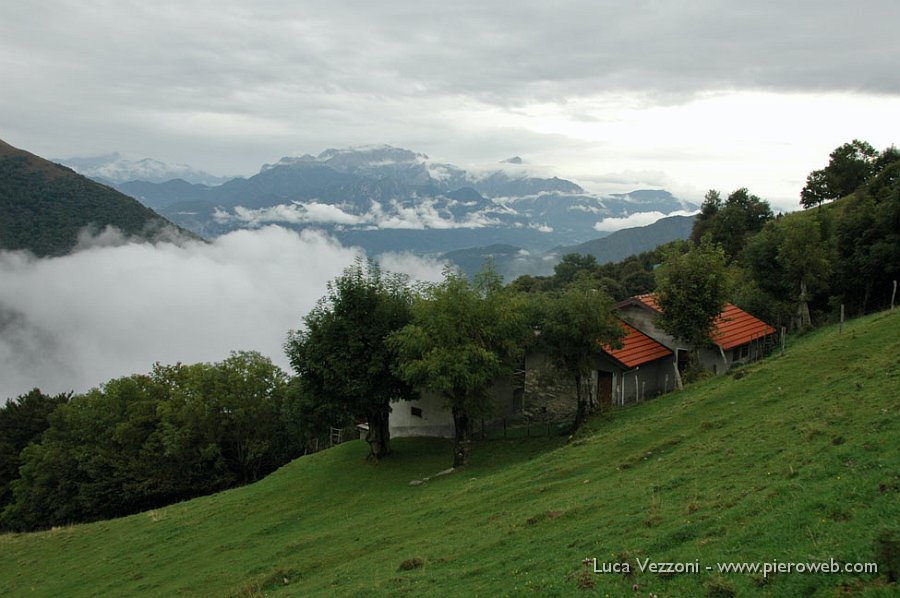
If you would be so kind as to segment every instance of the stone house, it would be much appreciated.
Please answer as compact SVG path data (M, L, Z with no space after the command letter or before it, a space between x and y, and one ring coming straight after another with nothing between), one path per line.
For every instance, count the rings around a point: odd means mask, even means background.
M713 332L711 336L712 346L701 347L699 352L701 365L706 369L718 374L727 372L732 366L752 361L761 357L774 346L777 332L773 327L743 310L729 303L715 321ZM656 325L655 320L661 311L653 294L644 294L621 301L616 306L619 317L674 352L679 369L683 369L688 359L688 353L695 347L671 336Z

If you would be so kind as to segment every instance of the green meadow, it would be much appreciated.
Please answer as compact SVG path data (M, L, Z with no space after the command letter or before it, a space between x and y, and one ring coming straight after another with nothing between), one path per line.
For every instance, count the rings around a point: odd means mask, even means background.
M789 342L786 353L642 404L594 415L575 438L533 438L476 442L468 468L434 477L452 463L449 440L396 439L394 456L377 464L365 461L367 447L358 440L294 461L256 484L116 520L0 537L0 596L526 596L746 596L887 596L899 593L887 575L900 567L900 312L883 313L822 329ZM718 563L809 563L831 562L879 562L881 573L719 573ZM698 572L639 571L639 563L697 563ZM618 573L594 573L596 568L615 567Z

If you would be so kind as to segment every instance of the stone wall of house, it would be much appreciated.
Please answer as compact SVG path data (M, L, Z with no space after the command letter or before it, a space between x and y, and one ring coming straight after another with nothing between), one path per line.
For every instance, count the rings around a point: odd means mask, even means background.
M574 379L555 368L547 359L545 355L536 353L526 356L523 404L523 416L532 421L558 421L573 418L577 407ZM585 381L583 392L589 392L589 382Z

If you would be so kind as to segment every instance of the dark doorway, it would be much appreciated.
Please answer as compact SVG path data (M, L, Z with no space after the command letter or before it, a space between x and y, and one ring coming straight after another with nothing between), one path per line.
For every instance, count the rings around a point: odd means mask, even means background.
M612 389L613 375L611 372L601 371L597 370L597 390L598 402L601 410L611 407L612 403Z

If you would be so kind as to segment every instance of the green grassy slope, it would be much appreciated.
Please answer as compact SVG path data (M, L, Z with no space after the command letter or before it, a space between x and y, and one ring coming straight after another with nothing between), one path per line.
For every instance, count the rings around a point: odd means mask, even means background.
M792 343L787 354L642 405L595 418L576 440L489 441L476 446L471 467L412 487L408 481L432 475L449 465L449 447L442 441L398 439L396 459L376 465L364 462L365 446L357 441L293 462L257 484L122 519L26 535L0 535L0 595L58 596L137 595L179 596L440 595L632 595L685 596L896 595L897 588L871 574L721 574L704 570L720 561L872 561L881 530L900 528L900 339L900 313L881 314L848 323L840 336L836 328L824 329ZM701 562L701 573L667 576L655 573L593 574L581 561L595 557L601 562L619 559Z

